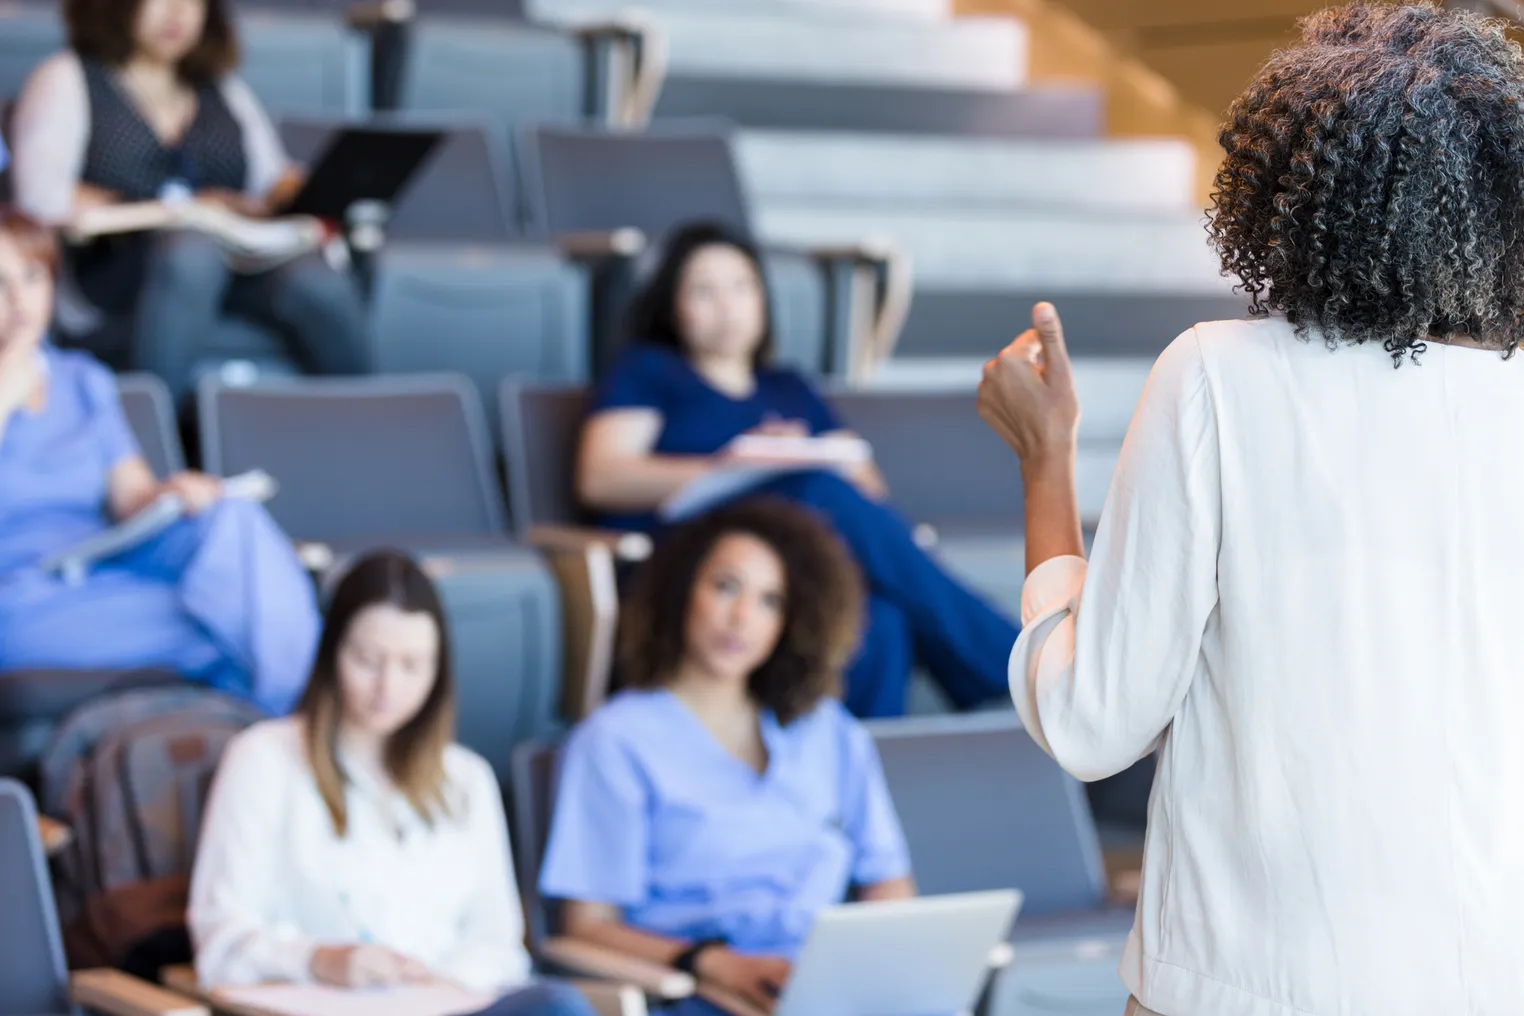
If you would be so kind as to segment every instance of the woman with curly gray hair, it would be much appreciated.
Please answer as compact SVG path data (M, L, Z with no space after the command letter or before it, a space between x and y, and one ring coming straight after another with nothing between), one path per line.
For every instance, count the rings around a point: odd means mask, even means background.
M1077 777L1099 779L1159 749L1139 907L1122 969L1135 1012L1185 1016L1399 1016L1520 1013L1524 999L1524 644L1517 615L1524 600L1524 476L1524 367L1514 355L1524 332L1524 57L1496 23L1434 7L1355 4L1308 17L1300 44L1274 56L1229 112L1209 232L1225 267L1252 297L1253 320L1198 324L1163 353L1140 402L1087 564L1072 490L1078 405L1057 311L1039 304L1032 328L986 367L979 409L1020 456L1026 488L1027 552L1024 629L1009 663L1015 703L1033 737Z

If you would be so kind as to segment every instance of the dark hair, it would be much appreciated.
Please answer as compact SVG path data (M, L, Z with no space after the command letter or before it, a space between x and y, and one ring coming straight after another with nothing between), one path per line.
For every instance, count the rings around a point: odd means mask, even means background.
M1301 43L1274 55L1231 109L1219 137L1227 156L1217 175L1209 230L1226 274L1238 276L1257 316L1280 311L1304 338L1317 329L1329 344L1381 342L1397 363L1422 351L1428 336L1464 335L1513 354L1524 328L1524 58L1497 21L1434 7L1354 3L1303 18Z
M840 677L859 641L863 607L862 583L856 564L836 534L812 512L779 498L759 497L725 507L682 526L662 540L634 580L622 612L618 654L624 685L639 688L661 687L671 680L685 655L687 616L698 572L720 541L730 535L750 535L768 545L782 560L786 574L785 617L780 640L770 656L750 677L748 687L753 700L772 710L782 725L810 712L824 697L840 692Z
M732 247L747 257L756 273L764 298L763 333L754 357L754 363L759 366L770 361L774 344L772 315L767 293L767 281L759 249L747 236L721 223L705 221L682 226L669 236L665 244L660 264L651 279L633 299L628 315L627 327L632 338L673 349L686 355L687 349L677 321L676 302L682 275L692 257L702 249L714 246Z
M144 0L63 0L63 15L67 25L70 46L80 57L119 67L132 57L136 46L135 25ZM191 85L211 84L236 68L240 58L236 31L225 0L204 0L206 13L201 38L180 62L177 71L182 80Z
M60 266L60 248L55 231L26 216L10 206L0 205L0 233L10 237L20 248L24 256L44 265L56 279Z
M390 737L383 756L388 775L426 822L452 810L446 796L445 749L454 739L455 696L448 631L441 602L432 582L408 556L394 551L378 551L362 557L347 571L332 595L312 672L298 709L306 724L305 734L310 764L338 835L344 835L348 824L344 790L345 779L337 759L337 740L343 709L338 668L339 651L356 616L369 607L387 603L409 613L428 613L439 630L439 650L434 684L418 713Z

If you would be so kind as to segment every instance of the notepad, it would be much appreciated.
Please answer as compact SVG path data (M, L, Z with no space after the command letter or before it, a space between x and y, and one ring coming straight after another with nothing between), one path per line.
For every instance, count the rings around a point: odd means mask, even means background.
M92 565L137 547L161 533L183 517L187 511L182 500L177 494L163 494L129 518L42 562L40 566L44 572L59 574L69 585L79 585ZM276 491L276 483L266 472L255 470L222 480L222 497L266 502Z
M482 1011L494 1002L493 996L475 993L451 984L434 983L422 985L406 985L380 989L350 990L317 985L273 984L217 989L212 992L212 1000L242 1011L263 1013L272 1016L461 1016Z
M729 445L730 462L705 472L659 505L657 516L664 522L680 522L783 476L819 469L847 470L872 459L871 447L860 438L848 435L821 437L801 437L762 435L743 435Z

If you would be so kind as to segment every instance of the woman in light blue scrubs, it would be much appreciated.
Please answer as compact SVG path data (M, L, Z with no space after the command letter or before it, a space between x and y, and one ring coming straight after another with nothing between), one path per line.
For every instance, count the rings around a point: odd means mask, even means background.
M620 662L627 687L577 728L564 749L553 824L541 878L542 893L565 902L563 934L690 972L704 985L770 1008L817 913L849 896L876 901L914 895L908 852L871 737L837 700L842 671L857 646L862 606L861 581L847 549L816 516L781 499L764 498L731 505L671 533L636 578L622 623ZM695 999L675 1010L687 1014L714 1011Z
M51 234L0 206L0 670L163 668L249 698L275 714L287 711L301 692L316 644L319 620L314 590L288 541L260 505L221 497L216 479L185 472L162 483L153 476L125 419L114 379L106 369L83 353L59 351L46 343L59 250ZM105 530L170 491L182 496L192 514L152 540L105 562L75 585L39 567L41 561Z

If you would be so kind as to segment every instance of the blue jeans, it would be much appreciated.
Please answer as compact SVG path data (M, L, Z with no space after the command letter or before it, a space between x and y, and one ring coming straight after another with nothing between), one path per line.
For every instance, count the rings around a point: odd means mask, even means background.
M957 706L966 709L1008 694L1007 662L1020 628L949 574L915 542L909 525L888 505L867 498L854 485L833 472L809 472L786 476L761 487L758 492L774 494L807 505L829 521L851 550L867 582L869 598L863 645L847 676L845 703L854 715L865 718L898 716L904 714L912 664L918 655Z
M274 328L286 341L291 356L305 372L326 375L359 374L369 370L366 312L355 281L333 269L317 255L307 255L260 274L240 275L230 272L216 242L197 233L172 231L155 235L149 248L142 287L137 298L133 336L133 365L158 375L166 382L177 402L190 392L203 338L225 312Z
M550 982L539 982L504 996L474 1016L595 1016L594 1010L577 990L567 985Z

